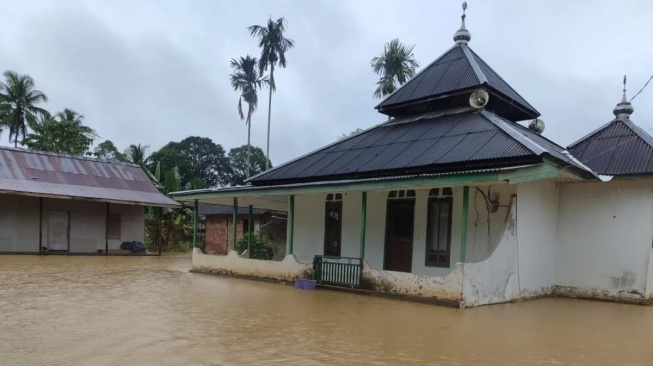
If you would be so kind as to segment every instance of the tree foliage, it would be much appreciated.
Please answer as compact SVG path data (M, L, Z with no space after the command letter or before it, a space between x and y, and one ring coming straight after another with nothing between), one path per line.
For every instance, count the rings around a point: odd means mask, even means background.
M229 151L228 155L230 171L230 176L229 185L242 185L247 177L247 144L239 147L233 148ZM251 165L250 171L253 176L265 170L266 166L266 158L261 148L252 146L250 159ZM268 166L272 167L271 162Z
M96 136L95 131L89 127L82 124L84 116L74 111L66 108L63 112L59 112L53 117L46 115L42 118L40 123L35 124L32 128L33 132L27 135L21 143L33 150L46 151L56 153L61 153L73 155L91 155L90 148Z
M170 142L150 156L146 166L153 172L158 163L160 166L160 171L167 172L176 167L177 167L180 178L180 187L185 187L187 183L192 182L194 178L199 178L209 187L213 187L227 184L229 180L229 171L228 160L225 155L225 152L221 145L215 143L210 139L205 137L191 136L179 142Z
M45 117L49 113L36 105L48 101L47 96L40 91L35 89L35 84L33 79L27 75L22 75L12 71L7 71L3 74L6 81L0 83L0 132L3 132L3 127L9 130L9 141L14 143L16 148L20 138L21 142L28 135L28 127L33 128L38 124L37 117Z
M419 67L419 62L415 60L413 53L414 46L407 46L403 44L396 38L385 44L384 49L380 56L372 58L371 62L371 66L374 72L380 76L374 96L378 98L382 98L394 92L397 88L397 84L402 85L415 75L416 68Z
M113 142L109 140L106 140L97 145L93 151L93 155L96 157L108 160L125 161L127 160L126 156L117 149Z
M344 133L338 136L337 139L337 140L341 140L359 133L363 131L364 130L360 128L356 128L356 129L347 134Z

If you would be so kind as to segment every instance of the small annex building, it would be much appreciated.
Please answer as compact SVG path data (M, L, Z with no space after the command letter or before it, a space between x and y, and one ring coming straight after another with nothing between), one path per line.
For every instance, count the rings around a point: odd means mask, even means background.
M266 278L287 281L299 278L313 278L321 285L357 288L469 307L551 295L650 303L653 295L653 139L630 120L633 108L625 98L614 110L616 119L566 148L544 137L540 113L468 46L471 39L463 14L461 28L454 34L454 45L378 105L376 109L387 118L382 123L250 178L245 186L176 192L172 196L180 202L245 205L288 212L287 257L276 263L244 258L230 251L227 255L209 255L196 248L193 253L193 268L197 271Z
M4 147L0 147L0 253L39 253L47 250L47 254L83 254L96 253L100 254L121 253L120 246L122 242L144 241L145 223L145 207L180 207L178 203L161 193L140 166L134 164L77 156L49 153Z
M210 254L227 255L233 248L234 226L233 228L234 217L236 217L236 238L240 238L249 231L260 234L265 238L273 249L274 253L273 259L282 259L285 255L286 233L286 212L266 210L258 208L254 209L250 212L248 207L237 207L234 216L234 206L210 204L198 204L200 222L204 220L205 236L205 253Z

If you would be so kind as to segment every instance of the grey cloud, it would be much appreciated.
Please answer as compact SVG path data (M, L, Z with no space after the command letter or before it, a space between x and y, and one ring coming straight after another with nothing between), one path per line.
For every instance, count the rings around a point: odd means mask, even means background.
M10 69L31 75L51 100L46 107L54 111L69 107L85 114L90 125L122 148L131 143L147 143L155 149L170 141L193 135L208 136L228 149L246 142L246 129L236 112L238 94L229 87L229 59L249 54L259 56L256 40L249 35L245 27L284 15L289 21L288 36L296 40L296 48L288 53L288 68L277 70L278 92L273 96L272 159L276 165L333 141L339 134L374 125L386 119L372 108L379 102L372 97L376 79L369 66L369 60L380 52L384 42L396 37L415 46L415 55L424 67L452 45L451 37L460 23L460 2L383 0L379 1L190 1L63 1L34 1L3 4L4 22L0 40L0 70ZM467 28L473 33L470 46L520 93L541 112L547 127L544 134L564 146L611 119L613 106L620 100L620 75L628 73L630 96L653 74L650 62L653 50L640 38L649 33L648 19L652 17L653 7L646 0L623 3L576 1L523 2L519 0L487 1L469 0ZM653 90L648 90L635 100L634 120L645 129L653 128ZM262 90L253 123L253 144L265 147L268 93ZM629 21L616 17L627 12Z

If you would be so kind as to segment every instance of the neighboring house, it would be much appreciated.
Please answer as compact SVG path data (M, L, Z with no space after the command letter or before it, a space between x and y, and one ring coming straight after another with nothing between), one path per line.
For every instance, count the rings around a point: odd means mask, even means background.
M205 222L205 253L212 254L226 255L232 249L233 237L233 206L210 204L199 204L199 215L204 216ZM252 209L251 223L253 232L262 234L269 240L275 251L275 257L272 259L282 259L285 255L285 233L286 227L285 212L279 212L260 209ZM248 207L238 207L237 212L237 237L240 237L248 231L250 218Z
M287 257L276 263L241 258L231 251L228 256L212 256L195 249L193 255L194 270L285 280L311 276L323 284L358 288L411 297L425 298L466 307L549 295L576 296L648 303L653 291L653 266L649 265L653 235L653 139L630 122L623 102L617 110L617 120L570 147L577 159L569 151L541 135L542 127L538 112L468 46L471 36L463 24L453 37L456 44L377 106L378 111L393 119L250 178L246 186L178 192L172 194L178 201L250 205L263 209L288 211ZM601 174L615 175L611 182L602 182Z
M178 207L179 204L160 193L139 165L82 157L40 152L4 147L0 147L0 252L11 253L39 253L46 249L48 253L101 253L120 252L121 242L144 241L144 222L145 206Z

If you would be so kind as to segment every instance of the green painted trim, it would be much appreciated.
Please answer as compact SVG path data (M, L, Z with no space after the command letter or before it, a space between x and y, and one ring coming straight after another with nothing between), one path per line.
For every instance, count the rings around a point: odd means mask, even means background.
M247 252L249 257L251 258L251 242L252 224L253 206L249 204L248 211L248 229L247 227L248 233Z
M180 193L172 195L175 200L186 201L197 199L227 198L240 197L252 197L308 194L329 193L335 190L340 191L360 191L405 189L423 187L441 186L472 185L480 183L488 183L500 180L498 172L485 172L483 173L455 174L432 177L428 177L365 182L361 183L334 184L315 186L280 187L265 189L253 189L233 190L206 192L190 192L187 194Z
M468 223L469 209L469 186L464 186L463 191L462 214L461 235L460 262L466 262L467 240Z
M236 251L236 245L238 237L238 228L237 230L238 222L238 218L237 214L238 210L238 198L234 198L233 201L232 225L232 250Z
M294 244L294 208L295 198L292 194L289 198L288 218L287 223L287 254L293 254Z
M197 198L194 202L193 223L193 248L197 248L199 247L198 242L198 202Z
M362 261L365 257L365 251L366 229L367 203L367 192L362 192L362 198L360 226L360 251L359 255Z
M555 178L560 176L560 172L558 167L548 162L544 162L537 165L523 168L512 171L500 173L498 178L501 180L507 181L511 184L525 183L526 182Z

